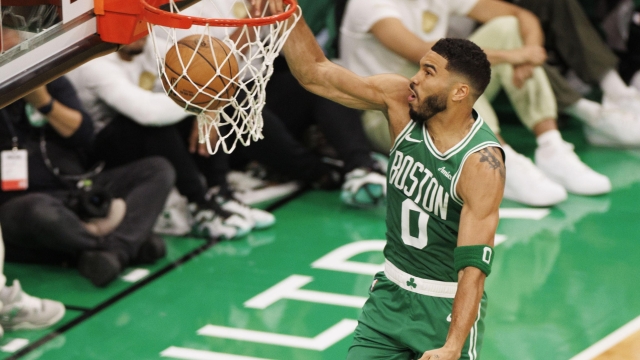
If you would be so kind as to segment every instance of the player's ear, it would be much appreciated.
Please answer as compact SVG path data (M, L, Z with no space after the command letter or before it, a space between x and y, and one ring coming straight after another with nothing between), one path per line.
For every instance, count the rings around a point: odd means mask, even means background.
M453 93L451 99L453 101L457 102L462 101L470 96L471 90L469 85L465 83L459 82L457 83L456 83L453 89Z

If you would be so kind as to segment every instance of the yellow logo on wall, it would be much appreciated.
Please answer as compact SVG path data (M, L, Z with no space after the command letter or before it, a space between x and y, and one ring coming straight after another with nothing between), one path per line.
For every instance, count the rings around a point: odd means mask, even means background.
M138 84L140 88L150 91L153 90L155 82L157 79L157 75L153 73L145 71L140 76L139 80L139 84Z
M237 1L239 2L235 2L232 8L233 16L238 19L242 19L248 17L247 9L244 2L242 1Z
M437 24L439 19L437 15L429 11L425 11L423 12L422 21L422 28L423 32L428 33L429 33L434 29Z

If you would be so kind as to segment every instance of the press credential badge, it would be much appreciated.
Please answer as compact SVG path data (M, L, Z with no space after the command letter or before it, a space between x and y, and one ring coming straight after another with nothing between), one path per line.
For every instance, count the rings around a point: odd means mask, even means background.
M26 190L28 187L28 168L27 164L28 158L27 150L23 150L14 149L1 152L1 187L3 191L15 191Z

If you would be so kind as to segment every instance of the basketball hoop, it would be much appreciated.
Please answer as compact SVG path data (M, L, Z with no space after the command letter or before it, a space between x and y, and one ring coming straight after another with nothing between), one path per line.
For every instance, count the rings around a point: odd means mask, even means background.
M294 26L287 27L287 20L293 16L294 25L300 17L296 0L284 0L286 11L280 15L268 16L268 3L261 12L262 17L253 17L250 6L244 0L203 0L187 9L180 10L181 1L169 0L161 9L157 6L158 0L139 0L143 7L142 18L147 21L158 68L158 73L167 94L187 111L197 115L200 132L200 142L207 144L208 151L213 154L221 147L227 153L233 152L238 142L245 146L262 138L263 119L262 112L266 99L265 88L273 72L273 63ZM210 137L212 130L218 134L218 142L211 144ZM184 41L187 37L192 41L188 44Z

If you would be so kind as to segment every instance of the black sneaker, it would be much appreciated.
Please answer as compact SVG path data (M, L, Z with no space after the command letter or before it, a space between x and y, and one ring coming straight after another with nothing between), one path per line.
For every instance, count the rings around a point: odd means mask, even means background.
M156 234L151 234L141 245L138 251L138 253L134 260L135 263L142 264L151 264L155 263L159 259L165 257L167 252L165 243L164 239L160 236Z
M81 275L89 279L96 287L103 287L105 286L117 278L122 269L118 256L115 253L107 251L86 251L81 254L78 261L78 269Z

